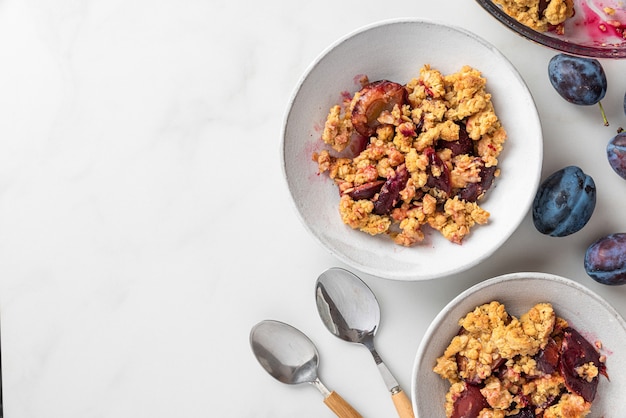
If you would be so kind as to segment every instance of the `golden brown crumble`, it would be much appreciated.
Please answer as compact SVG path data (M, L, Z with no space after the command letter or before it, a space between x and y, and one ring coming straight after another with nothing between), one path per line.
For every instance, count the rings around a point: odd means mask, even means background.
M427 226L439 231L450 242L461 243L475 225L486 224L491 215L478 204L495 177L499 176L498 157L507 138L506 132L495 113L490 94L486 90L487 81L479 71L469 66L463 66L457 73L446 75L426 64L420 70L419 75L403 86L406 101L385 108L385 100L393 104L385 95L399 94L394 90L380 93L382 98L364 111L358 107L367 99L369 80L362 81L365 87L339 105L330 107L321 138L330 148L313 154L320 173L327 173L335 182L341 194L339 209L343 222L351 227L372 235L387 234L399 245L410 246L424 240L423 228ZM385 211L378 210L374 203L381 198L383 184L398 175L406 176L390 207ZM370 135L365 136L366 147L351 158L345 157L348 147L359 135L357 124L364 124L374 118ZM469 138L471 152L452 152L455 143L463 139L463 135ZM377 188L373 196L362 197L361 191ZM473 195L461 193L471 188L478 191Z
M494 2L502 7L504 12L526 26L540 32L544 32L562 25L566 20L574 15L574 5L573 0L494 0Z
M572 332L565 320L557 316L551 304L541 303L535 305L518 319L507 312L504 305L496 300L477 307L459 320L460 331L451 341L442 356L438 358L433 370L451 384L445 398L446 417L451 417L455 412L455 401L467 395L468 385L479 388L478 400L474 398L474 404L483 403L475 412L479 418L501 418L517 414L524 408L531 408L533 413L544 418L582 418L590 414L591 400L586 401L582 392L574 393L569 387L565 376L561 374L564 366L547 369L541 358L550 349L549 345L568 347L563 341L565 333ZM574 367L573 373L582 381L590 383L601 373L606 375L606 370L601 371L598 367L603 367L604 355ZM559 347L554 353L565 356ZM595 347L602 345L596 341Z

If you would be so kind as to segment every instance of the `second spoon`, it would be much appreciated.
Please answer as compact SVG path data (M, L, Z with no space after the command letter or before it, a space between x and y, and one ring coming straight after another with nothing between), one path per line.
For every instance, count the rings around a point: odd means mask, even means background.
M391 394L394 405L401 418L415 418L410 400L384 363L374 347L374 336L379 326L380 316L379 304L371 290L360 278L345 269L337 268L330 268L321 274L317 280L315 289L317 309L324 324L329 331L337 337L349 342L362 344L370 350L386 385Z
M304 333L292 326L282 322L270 320L264 320L253 327L250 334L250 342L253 353L264 369L277 380L287 384L294 384L309 383L316 387L324 396L324 402L339 418L363 418L356 410L334 391L329 391L320 380L317 373L319 358L317 349L313 343Z

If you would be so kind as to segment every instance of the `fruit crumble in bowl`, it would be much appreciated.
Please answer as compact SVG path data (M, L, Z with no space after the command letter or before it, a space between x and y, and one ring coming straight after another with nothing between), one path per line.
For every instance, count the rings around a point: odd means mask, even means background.
M476 224L486 224L490 215L478 203L499 175L498 157L506 140L506 132L495 112L489 94L485 91L486 80L477 69L465 66L455 73L447 76L425 64L414 78L405 85L385 80L370 82L366 78L362 80L363 87L341 105L331 107L321 139L333 148L313 153L313 158L318 164L320 173L327 173L336 183L341 195L339 210L344 224L372 235L388 234L397 245L411 246L424 240L423 227L428 226L438 231L449 241L460 244ZM330 155L330 151L342 152L351 141L363 141L363 149L352 157Z
M542 160L542 132L535 104L522 78L506 58L490 44L470 32L437 22L414 19L398 19L376 23L352 32L329 47L311 64L298 84L288 106L282 132L282 169L298 215L314 238L345 263L365 273L397 280L425 280L449 275L476 265L497 250L517 228L529 209L540 179Z
M476 0L481 7L502 24L523 37L534 42L561 52L582 56L598 58L626 58L626 9L622 0Z
M503 275L480 283L462 293L447 305L433 321L419 347L414 365L412 387L413 403L417 416L452 418L458 417L497 418L615 417L626 416L626 407L619 396L626 381L626 353L623 349L626 343L626 322L608 303L596 294L573 280L545 273L522 272Z

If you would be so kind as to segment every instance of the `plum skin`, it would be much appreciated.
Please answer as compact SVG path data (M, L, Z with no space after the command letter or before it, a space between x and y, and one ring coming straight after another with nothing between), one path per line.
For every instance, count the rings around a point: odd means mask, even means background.
M626 233L614 233L598 239L587 248L584 259L584 267L587 274L593 279L599 283L607 285L622 285L626 284Z
M604 98L607 90L607 81L605 73L602 66L598 60L591 58L587 58L572 56L565 54L558 54L550 60L548 67L548 71L550 82L558 93L568 102L579 105L594 105Z
M613 170L622 178L626 179L626 132L619 131L617 135L611 139L607 145L606 152L609 163Z
M535 227L541 233L555 237L561 237L573 234L583 228L592 216L596 202L596 189L595 184L591 176L587 175L577 166L568 166L551 174L540 186L533 201L532 214Z
M383 111L392 111L395 105L401 106L407 101L407 92L404 86L400 84L386 80L380 80L368 84L359 91L360 95L353 109L351 117L353 126L358 133L365 137L369 137L373 135L380 124L377 119Z

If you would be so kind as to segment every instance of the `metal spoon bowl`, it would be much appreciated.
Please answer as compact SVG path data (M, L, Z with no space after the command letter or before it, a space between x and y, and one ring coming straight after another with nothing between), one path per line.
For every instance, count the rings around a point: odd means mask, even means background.
M261 365L272 377L285 384L293 384L310 383L318 389L324 397L324 402L339 418L361 418L360 414L340 396L336 392L328 390L323 384L318 376L319 355L317 349L311 340L303 333L292 326L278 321L266 320L260 322L252 328L250 335L250 342L253 353Z
M401 418L414 418L411 402L380 357L374 346L374 336L379 327L380 317L380 309L377 299L369 287L358 277L349 271L339 268L331 268L321 274L316 283L316 302L318 311L323 323L330 332L337 337L349 342L360 343L369 349L388 389L391 393L394 405Z

